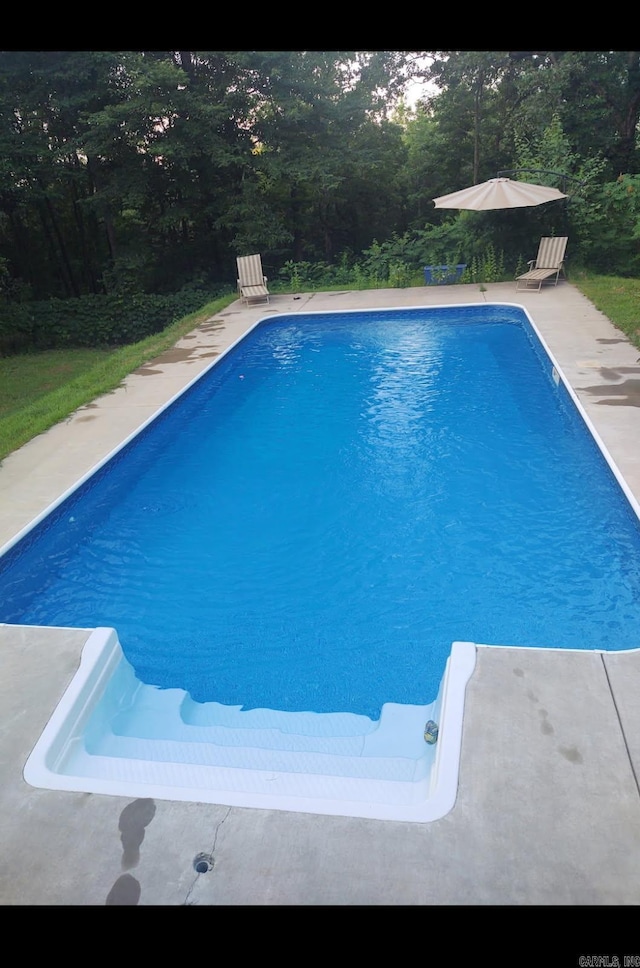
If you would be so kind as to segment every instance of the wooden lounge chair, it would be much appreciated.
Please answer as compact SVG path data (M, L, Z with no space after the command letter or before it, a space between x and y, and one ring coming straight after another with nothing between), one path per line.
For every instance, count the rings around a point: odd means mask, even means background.
M563 263L568 237L542 237L540 243L537 258L528 262L529 270L525 273L517 277L517 290L535 288L539 292L543 282L552 281L556 286L559 274L563 269Z
M269 302L269 292L267 288L267 279L263 273L260 254L237 258L237 287L240 298L247 304L250 300L265 299Z

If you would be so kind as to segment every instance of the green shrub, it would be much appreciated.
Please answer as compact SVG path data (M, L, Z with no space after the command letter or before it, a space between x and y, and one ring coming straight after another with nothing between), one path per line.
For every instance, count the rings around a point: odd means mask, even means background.
M389 267L388 282L389 288L405 288L411 285L414 273L410 266L403 262L398 261L392 263Z
M471 264L466 271L471 282L476 283L491 283L501 281L505 279L504 255L501 251L497 254L492 244L488 244L480 255L473 258Z
M173 322L198 309L217 295L190 287L186 287L178 293L167 295L142 294L88 295L73 299L55 299L16 304L0 308L0 354L4 356L27 351L70 347L120 346L138 342L148 336L160 332Z

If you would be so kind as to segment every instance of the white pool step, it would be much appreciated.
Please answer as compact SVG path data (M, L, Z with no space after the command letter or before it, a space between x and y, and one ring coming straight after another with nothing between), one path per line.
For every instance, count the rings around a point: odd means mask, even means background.
M412 782L425 776L430 769L433 756L426 751L422 758L345 755L341 753L287 750L255 745L240 747L233 747L204 742L183 742L168 740L152 740L110 735L102 738L99 749L85 749L89 757L108 756L141 761L222 767L268 772L301 774L306 773L359 778L392 780L398 782ZM249 743L254 739L247 736Z
M84 753L90 757L120 757L129 759L281 772L306 773L412 781L428 772L433 761L433 749L424 740L425 725L433 713L433 704L426 706L385 704L379 722L365 716L347 713L286 712L267 709L244 710L215 703L196 704L183 690L175 689L163 690L138 682L129 663L123 662L113 677L101 702L86 725L83 740Z
M51 717L24 768L25 781L41 788L133 797L144 797L370 818L424 822L443 817L455 804L465 687L475 665L476 645L455 641L437 699L429 705L384 704L379 721L348 713L297 713L196 703L182 690L162 690L140 683L122 652L115 629L95 629L82 652L80 668ZM437 744L425 742L425 725L432 719L438 726Z

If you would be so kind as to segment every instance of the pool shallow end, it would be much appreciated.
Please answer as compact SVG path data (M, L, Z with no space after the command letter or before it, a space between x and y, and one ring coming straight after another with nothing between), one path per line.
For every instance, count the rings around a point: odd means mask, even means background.
M158 690L139 683L123 654L115 629L94 629L85 645L78 670L25 764L24 779L37 788L237 806L374 819L426 822L442 818L454 807L457 791L466 685L475 667L476 645L454 641L436 701L428 706L385 705L378 723L348 714L283 713L272 710L242 710L213 703L202 705L201 725L193 726L183 714L193 703L182 690ZM146 711L138 719L145 728L128 730L112 724L137 717L128 715L137 705ZM425 723L432 718L438 725L438 742L431 746L424 741ZM175 722L161 734L153 727L155 710L157 722Z

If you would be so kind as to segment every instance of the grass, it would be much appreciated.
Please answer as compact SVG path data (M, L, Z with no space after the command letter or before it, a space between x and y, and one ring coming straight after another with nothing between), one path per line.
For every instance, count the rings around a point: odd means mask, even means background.
M64 349L0 358L0 460L98 396L119 387L129 373L174 345L176 341L236 299L234 294L217 299L173 324L163 331L135 344L115 349ZM571 282L635 344L640 349L640 280L596 275L585 272L572 273ZM355 287L346 285L334 289L345 290Z
M235 294L217 299L172 324L160 333L153 335L138 343L113 349L64 349L0 358L0 460L95 398L120 386L128 374L175 344L181 337L224 308L236 298Z
M602 312L621 330L636 347L640 347L640 279L595 275L587 273L571 274L571 282Z
M95 349L79 348L62 351L52 350L35 353L12 356L0 361L0 420L22 409L26 400L33 402L82 376L96 365L101 363L113 355L110 349Z

